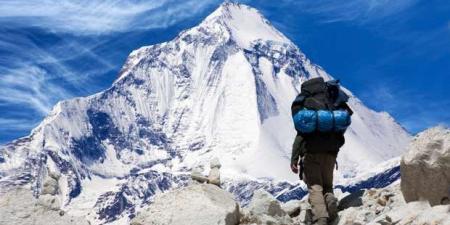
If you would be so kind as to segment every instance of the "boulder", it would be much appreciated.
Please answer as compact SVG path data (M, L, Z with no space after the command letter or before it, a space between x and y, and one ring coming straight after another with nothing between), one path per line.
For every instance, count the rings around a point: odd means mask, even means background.
M220 162L218 158L215 158L211 160L210 165L210 171L208 176L209 182L210 183L215 185L220 186L220 170L221 166Z
M281 205L282 210L286 212L290 217L296 217L300 214L301 208L301 204L303 203L299 200L292 200L282 204Z
M245 215L246 219L246 223L255 223L261 225L278 224L276 225L292 224L293 220L289 216L281 207L280 203L269 193L261 189L254 192L251 202L245 210L249 213Z
M151 205L139 213L135 218L131 220L131 225L213 225L235 225L239 223L240 216L239 211L239 206L235 201L230 193L221 189L215 185L207 184L194 184L183 188L170 191L157 196Z
M59 186L58 182L55 178L51 176L47 176L44 180L41 194L44 195L48 194L50 195L54 195L58 194L59 190Z
M57 197L49 195L42 196L38 199L34 198L30 189L19 188L0 195L0 224L17 225L33 225L40 224L63 225L88 225L89 223L85 218L73 216L60 210L60 204Z
M442 127L436 127L427 130L417 135L410 145L408 151L402 158L400 167L401 175L401 188L404 198L407 202L422 200L427 200L431 205L448 204L450 197L450 129Z

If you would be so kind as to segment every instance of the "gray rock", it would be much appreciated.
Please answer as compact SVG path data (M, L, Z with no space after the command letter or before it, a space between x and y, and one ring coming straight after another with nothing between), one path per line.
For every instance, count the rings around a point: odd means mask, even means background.
M360 191L356 191L346 196L339 201L338 205L338 209L339 211L344 210L351 207L358 207L362 205L363 205L362 198L365 192L364 190L358 190ZM374 190L372 190L368 192L370 193L371 196L373 191Z
M189 186L164 193L156 197L154 201L150 206L139 213L131 222L132 225L213 225L234 225L238 224L240 219L239 206L234 200L232 195L226 191L221 189L215 185L207 184L194 184Z
M36 225L40 224L63 225L88 225L89 223L85 218L72 216L68 214L60 214L59 201L56 197L50 195L46 195L38 200L33 197L30 189L16 189L3 194L0 197L0 225Z
M410 202L412 201L425 200L429 201L431 205L448 204L448 199L450 199L450 130L442 127L436 127L427 130L417 135L410 145L407 153L402 158L400 167L401 173L401 188L405 201Z
M209 183L219 186L220 186L221 181L220 180L220 170L221 166L220 162L218 158L213 158L210 163L210 171L208 177Z
M216 168L220 169L221 168L221 164L218 158L216 157L214 157L210 162L210 167L211 169Z
M293 220L289 216L281 207L280 203L269 193L263 190L257 190L254 194L252 199L250 203L247 208L249 214L245 216L248 217L247 221L251 221L255 223L263 225L266 224L276 224L281 225L288 224L292 224Z
M292 200L285 203L281 204L281 208L291 217L296 217L300 214L301 208L301 204L302 204L300 200Z
M207 177L203 175L203 168L201 167L195 167L197 168L193 168L191 172L191 179L194 181L202 183L207 183L209 181Z
M46 194L48 195L41 195L37 200L37 204L50 210L59 210L61 207L61 203L58 197L50 195Z
M210 184L214 184L215 185L220 186L220 170L217 168L212 168L209 173L208 177L208 181Z
M49 176L54 179L56 180L60 180L58 179L62 176L61 175L59 171L48 170L48 176Z
M41 194L43 195L47 194L51 195L55 195L58 194L59 190L59 185L57 180L51 176L47 176L44 180L44 181Z

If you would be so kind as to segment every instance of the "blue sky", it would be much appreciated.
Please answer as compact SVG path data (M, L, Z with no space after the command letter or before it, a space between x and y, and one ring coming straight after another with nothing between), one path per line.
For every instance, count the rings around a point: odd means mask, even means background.
M182 30L194 26L215 9L221 2L216 0L167 0L151 1L135 0L93 1L71 0L62 1L50 0L3 0L0 9L0 144L28 134L43 118L59 100L96 93L110 86L127 56L132 50L141 46L153 44L172 39ZM238 1L257 8L282 32L298 45L301 50L314 62L320 65L352 91L367 105L375 110L388 112L412 134L436 124L450 125L450 3L445 0L284 0L277 1L263 0L242 0Z

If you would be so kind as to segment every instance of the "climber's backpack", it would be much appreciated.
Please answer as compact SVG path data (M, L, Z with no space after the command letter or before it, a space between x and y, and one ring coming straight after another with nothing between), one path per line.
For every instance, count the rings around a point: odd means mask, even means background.
M350 124L350 117L352 113L351 109L346 104L348 97L340 88L339 81L334 80L326 82L320 77L303 82L301 88L301 92L296 98L292 104L291 109L295 127L298 133L302 135L305 139L308 151L315 149L314 151L328 151L333 150L337 151L344 143L343 133Z

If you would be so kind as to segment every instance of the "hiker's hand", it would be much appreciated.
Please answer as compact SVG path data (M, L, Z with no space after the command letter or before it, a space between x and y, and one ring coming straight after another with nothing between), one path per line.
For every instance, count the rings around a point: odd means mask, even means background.
M291 168L292 172L297 174L298 172L298 165L294 164L291 164Z

